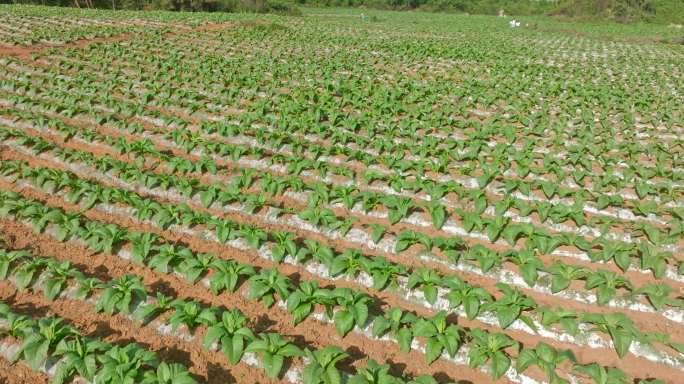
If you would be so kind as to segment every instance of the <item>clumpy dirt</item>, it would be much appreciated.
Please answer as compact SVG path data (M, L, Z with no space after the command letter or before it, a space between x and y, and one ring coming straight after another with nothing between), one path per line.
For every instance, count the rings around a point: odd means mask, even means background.
M20 362L12 364L7 360L3 358L0 358L0 384L50 384L50 378L45 374L31 370L28 366Z

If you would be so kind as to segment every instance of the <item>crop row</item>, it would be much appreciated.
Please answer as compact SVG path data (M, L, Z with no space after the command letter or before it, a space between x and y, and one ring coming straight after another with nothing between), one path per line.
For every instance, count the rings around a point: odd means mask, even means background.
M126 171L125 171L120 168L121 164L114 161L110 161L107 172L111 172L114 169L118 175L127 174L131 176L135 173L135 169L132 168ZM44 181L46 177L54 179L61 176L53 174L48 176L48 171L43 172L38 172L44 174L38 178L42 180L41 184L49 183L47 185L54 185L56 181ZM96 191L94 195L91 187L88 193L90 197L85 199L91 201L85 205L90 206L97 201L97 194L102 191ZM214 201L208 200L203 197L203 193L199 191L200 201L203 205L208 206ZM190 198L193 194L193 190L188 190L184 192L184 188L177 188L177 190L181 191L180 194ZM554 285L556 289L563 288L558 284L561 284L562 280L560 275L554 276L555 281ZM7 172L17 173L21 170L16 170L16 166L10 166ZM234 197L231 201L226 201L220 200L223 205L235 202ZM88 189L87 184L86 185L82 185L79 187ZM130 182L135 181L130 178L125 179ZM554 269L564 269L559 266ZM440 244L441 242L436 241L435 244ZM227 196L233 196L236 194L234 193ZM79 192L80 195L86 192ZM645 291L649 291L651 289L645 289ZM240 181L237 181L239 186ZM454 252L459 250L454 249ZM134 179L140 179L138 177ZM153 185L152 183L147 185ZM581 273L577 273L579 276ZM569 281L565 283L569 283Z
M459 140L455 144L453 140L448 137L442 137L451 144L447 146L447 149L457 146L462 146L466 143L473 143L473 148L477 148L479 146L486 150L487 146L482 146L480 143L481 137L489 137L491 132L497 132L495 131L501 127L494 126L490 127L484 127L486 128L483 133L483 127L479 127L473 134L481 136L470 136L466 138L469 140ZM636 170L640 176L651 177L654 175L653 171L643 167L643 164L632 163L632 159L618 159L616 156L613 161L608 162L619 167L624 164L625 161L629 162ZM392 129L383 126L381 134L373 135L372 139L374 144L382 148L385 147L393 149L395 148L397 143L391 143L395 145L381 145L389 138L391 141L391 136L393 133ZM191 111L195 111L200 108L201 102L201 96L194 97L182 92L178 94L183 96L183 102L195 103L190 108ZM135 56L131 55L132 60L138 61L137 65L150 65L149 61L156 61L161 59L152 55L139 55ZM291 100L295 97L291 99L286 99L286 101L278 100L278 102L285 102L290 101L288 108L285 112L296 112L299 114L307 111L300 111L301 107L301 103L294 104L299 100ZM515 141L518 138L525 135L518 135L519 132L515 132L512 126L507 126L507 134L505 135L506 139ZM262 113L258 113L263 103L269 103L271 99L269 98L264 98L255 103L251 110L254 110L256 116L262 116ZM600 157L606 153L621 153L626 148L618 148L613 150L603 151L598 149L591 151L596 153L596 155ZM662 175L662 172L672 172L663 168L657 164L661 164L666 160L662 156L656 164L657 173ZM154 89L158 91L153 94L162 95L173 92L173 88L165 92L158 92L160 85L158 84L150 84L150 88ZM89 65L94 69L92 72L91 79L97 79L97 73L100 73L98 68L94 65L92 61L88 61ZM574 158L580 162L586 162L585 158L580 156L582 147L576 149ZM434 140L425 140L421 145L428 146L436 146L438 143ZM149 91L141 95L133 93L131 96L142 97L149 99L153 93ZM122 64L117 62L117 65L123 65L125 69L131 67L134 65L132 61L127 60ZM408 131L406 134L407 137L415 137L416 132L415 131ZM113 56L121 54L122 52L112 53L111 50L105 54ZM593 167L588 167L587 170L594 174L597 170ZM189 82L185 83L181 82L180 85L185 86L192 84L194 82ZM629 147L630 151L639 150L637 147ZM268 105L262 108L271 110L274 108ZM661 155L666 157L671 156L669 153L665 152ZM125 86L121 88L125 88L121 92L131 92L131 90L127 90ZM160 101L160 105L168 105L168 102ZM400 151L405 152L408 147L401 147ZM530 159L521 162L522 164L526 164L530 162ZM253 82L254 78L244 79L247 81ZM242 125L249 126L249 121L247 121ZM608 122L602 122L603 126L610 124ZM350 139L353 133L362 133L357 131L358 132L350 132ZM676 175L669 175L669 178L676 177ZM332 119L332 124L335 124L335 118ZM228 100L228 105L234 100ZM200 100L192 100L199 97ZM370 144L368 141L362 144ZM110 64L101 63L105 66ZM139 84L132 83L136 86L139 86ZM128 52L124 52L130 55L130 51ZM133 92L138 92L134 88ZM217 98L213 98L213 103ZM443 124L438 127L443 128ZM576 133L578 131L572 131L572 133ZM581 171L577 174L581 176ZM578 181L581 181L582 177L580 177ZM173 78L166 80L174 80ZM174 84L178 86L178 82ZM458 127L462 129L466 127ZM354 139L359 136L357 134ZM611 174L610 170L607 174ZM125 81L126 79L119 79ZM159 80L157 78L153 81ZM166 85L168 82L164 82ZM248 112L247 115L251 115ZM411 144L406 144L407 146ZM423 151L419 153L425 152Z
M183 178L175 179L177 178L167 176L161 185L165 185L164 190L175 186L175 190L179 191L181 195L189 197L196 195L200 195L200 200L205 206L209 206L216 200L222 203L223 205L240 201L247 206L247 210L252 213L260 207L253 202L255 200L248 197L236 200L236 191L230 193L231 188L224 189L224 188L215 184L208 189L203 189L201 184L196 183L191 187L184 186L187 180ZM123 178L129 182L140 182L140 176L145 175L144 178L148 186L154 186L160 182L153 173L139 171L134 167L128 166L127 164L115 161L110 161L110 165L107 166L107 171L114 171L119 175L129 175ZM419 238L413 241L430 242L434 242L435 246L440 247L448 255L459 249L451 251L439 245L445 241L431 238L423 239ZM535 269L525 271L525 268L521 268L523 271L523 276L525 280L534 284L536 281L536 276L537 270ZM563 280L561 276L557 274L553 277L556 282L553 285L555 291L559 291L568 284L558 285L563 281L569 284L569 280ZM403 241L410 245L407 240L418 235L413 232L409 231L398 235L399 241ZM253 174L248 176L242 175L242 177L233 180L231 184L239 186L245 183L245 179L250 180L255 178ZM486 260L479 259L480 267L486 266L482 269L486 272L497 263L491 263L494 259L485 263ZM325 213L323 210L309 209L307 214L301 214L305 218L309 215ZM533 266L540 267L542 266L536 263L534 259L530 259L529 267ZM579 277L586 272L582 272L566 271L567 273L571 272ZM602 296L601 302L606 302L611 297ZM480 257L484 257L495 256L491 254L485 254ZM553 269L568 269L569 265L563 268L558 267ZM309 220L311 222L320 224L320 221ZM245 194L242 190L240 196L250 196ZM281 180L281 186L284 181L287 186L287 180ZM398 241L394 247L402 245ZM139 176L135 176L136 172L141 172ZM498 260L506 260L505 256ZM278 183L280 181L271 179L274 182ZM462 246L461 242L454 245ZM267 188L267 190L273 190L273 188ZM57 154L59 158L62 155ZM252 182L248 180L248 184ZM252 208L249 207L252 203ZM623 252L622 256L626 255Z
M214 123L206 121L200 125L200 129L209 130L209 133L224 132L223 135L231 135L235 133L248 133L251 135L258 135L259 142L272 143L275 149L290 143L297 149L300 156L303 149L308 149L307 153L316 154L313 156L326 156L344 154L347 158L362 162L367 166L377 162L378 156L373 154L349 148L348 143L348 139L358 140L359 135L355 133L351 133L345 134L346 140L331 147L308 143L306 139L290 137L289 128L284 133L280 127L276 133L271 130L267 130L269 135L264 135L264 128L260 128L256 130L244 127L249 127L255 123L247 121L236 124L228 124L228 127L224 127L225 123ZM529 195L531 189L536 190L543 196L550 198L557 194L560 196L573 196L583 201L589 198L596 200L597 196L586 195L586 193L576 189L558 188L553 181L548 181L543 178L535 180L529 181L522 179L509 179L510 174L504 178L505 183L510 191L520 190L525 195ZM612 195L598 194L598 201L599 207L603 206L614 205L619 208L625 204L624 200L618 195ZM390 181L399 180L395 173L386 174L380 173L376 170L368 170L364 175L368 174L367 177L373 177L382 179L389 178ZM657 205L643 203L638 201L634 204L643 211L645 215L651 213L660 211ZM657 198L664 197L650 184L646 183L641 187L636 190L640 195L633 198L645 197L648 190L658 194ZM483 183L488 184L492 182L497 173L477 175L477 183ZM399 166L400 174L404 174L405 168L404 160L392 160L386 165L393 168ZM114 104L113 99L111 105L114 110L126 110L120 105L126 105L126 100L110 96L117 100ZM544 161L546 167L558 164L559 159L551 160ZM68 80L56 78L52 81L56 81L60 84L66 82L67 85L75 79ZM188 123L177 119L168 121L175 124L180 123L183 125ZM73 90L70 85L67 89L69 94L75 98ZM371 143L360 143L362 147L369 147ZM607 178L624 177L624 175L620 176L616 176L606 175ZM542 167L542 173L549 173L548 169ZM94 95L88 94L87 99L82 101L90 100ZM343 171L339 170L343 174L347 174L350 170ZM473 169L473 163L465 168ZM429 169L424 166L420 166L420 170ZM132 109L140 109L135 107L135 103L132 103ZM475 155L470 158L476 159L481 156ZM144 96L144 94L136 94L135 96L139 97ZM333 167L333 172L338 171L338 168ZM653 173L650 171L642 171L642 173ZM467 170L464 174L470 174ZM459 141L460 144L466 141Z
M162 262L165 262L163 260L165 259L162 259ZM168 262L168 261L169 260L165 261ZM626 346L629 347L629 345ZM166 265L165 263L164 265Z
M169 273L173 271L180 274L191 283L199 280L208 271L212 271L205 283L217 295L222 292L236 289L239 281L249 276L250 294L255 299L260 299L270 306L275 302L275 296L287 300L287 309L293 313L293 319L300 317L304 307L309 306L308 312L299 321L311 314L312 306L315 302L313 297L306 298L302 297L308 289L317 288L315 283L303 284L298 291L292 290L290 281L275 270L262 270L257 272L250 266L242 265L230 260L213 259L209 254L194 254L188 249L179 248L168 244L160 244L155 246L148 246L150 254L144 261L150 268L162 273ZM165 298L155 303L139 307L137 312L128 308L138 302L144 302L149 295L140 292L136 278L128 276L113 281L105 286L125 290L121 292L102 293L96 307L111 312L133 313L139 320L155 318L167 310L177 310L168 320L175 330L185 318L183 309L193 305L179 305L171 299ZM28 286L38 278L44 268L48 268L48 277L40 280L47 286L56 288L44 291L50 300L55 297L68 286L60 278L70 277L75 274L65 270L59 273L51 273L54 266L70 267L69 263L58 263L49 268L44 259L30 259L21 264L16 261L22 259L22 254L10 253L3 258L3 265L7 266L9 271L16 271L15 282L22 288ZM365 319L356 319L367 311L368 297L357 294L348 289L338 289L330 291L315 289L315 293L319 300L327 295L329 310L339 332L347 333L355 323L360 321L365 327ZM108 243L96 243L96 239L84 232L79 235L70 233L67 237L72 239L81 238L90 248L112 254ZM177 260L169 262L173 267L166 268L165 258L173 251L178 253L177 257L186 257L179 267ZM203 311L195 310L198 321L189 325L190 331L203 322L209 315ZM54 230L57 239L61 239L60 228L46 223L50 230ZM132 256L135 261L139 255L136 251L143 247L134 242ZM85 279L82 286L97 287L97 282L91 279ZM151 237L138 233L130 233L130 237L136 239ZM112 225L100 224L101 230L113 230ZM92 222L82 229L93 229L96 224ZM75 289L85 297L86 293L85 288ZM228 351L231 361L236 358L232 351ZM415 335L429 337L419 332ZM437 316L444 321L444 314ZM441 354L441 348L439 352L433 360ZM507 363L504 372L509 367ZM341 304L334 304L337 300ZM203 262L208 265L199 265ZM348 319L345 314L352 317Z
M139 147L132 145L131 145L124 149L131 151L139 151L140 149ZM658 237L658 232L652 232L649 228L645 228L646 233L651 233L654 238ZM630 258L625 258L623 256L620 263L622 267L629 265L624 263L624 261L628 260ZM211 167L211 163L207 164L206 161L202 163L197 164L201 166L203 164L209 169L213 169ZM520 229L518 225L518 229L513 228L513 233L520 231ZM599 256L594 252L593 255L597 257L599 258L597 259L603 259L603 258ZM115 145L120 145L124 143L119 142L121 143L119 143ZM149 150L146 152L150 152ZM142 150L145 151L145 149ZM664 264L661 265L664 266Z
M80 196L82 197L82 201L86 201L86 207L90 206L98 201L98 195L102 200L102 196L111 196L111 193L102 193L102 190L98 189L95 191L85 183L78 182L79 186L78 187L80 191L75 193L74 196ZM49 187L56 184L55 180L65 180L63 176L59 176L61 172L53 170L50 172L37 172L34 180L39 180L39 185L46 185ZM15 166L9 166L8 171L16 174L20 172ZM159 221L163 225L167 225L170 223L165 221ZM555 279L558 280L555 284L560 284L560 276ZM648 291L655 287L652 287L648 289L644 289L643 291ZM149 207L145 210L154 209L159 209L157 208L151 208ZM116 167L113 168L109 167L111 174L111 170L116 169ZM105 198L106 201L110 201L109 198ZM149 217L155 216L155 214L151 214ZM123 172L117 171L118 175ZM87 194L87 196L82 196L80 195ZM62 184L68 184L63 181ZM127 179L130 181L135 181L133 180ZM39 173L42 176L38 176ZM75 180L73 184L76 184ZM53 172L57 172L56 174Z
M21 360L34 370L40 370L51 376L54 384L69 382L76 378L99 383L113 383L133 382L148 384L190 384L197 383L182 364L162 362L155 353L148 351L134 343L123 345L115 345L101 341L97 338L85 336L58 317L44 317L36 319L13 312L11 307L0 301L0 337L11 338L11 341L0 344L0 350L3 356L13 361ZM0 255L4 256L9 253L5 250L0 250ZM60 268L52 264L52 268Z
M582 225L585 225L582 203L576 203L572 206L556 205L540 202L529 204L522 200L508 198L503 200L490 203L492 212L504 212L516 219L517 213L506 212L514 207L525 215L529 215L535 211L544 222L548 216L555 222L552 227L557 230L569 231L565 226L557 224L571 219ZM447 187L443 185L433 186L429 192L433 195L437 193L444 194L453 192L462 197L465 201L462 205L474 204L477 209L475 214L479 211L485 212L488 206L486 196L481 191L467 190L456 184L451 184ZM657 244L666 244L678 238L677 222L681 223L678 219L671 221L672 227L669 232L665 232L653 225L646 223L640 223L632 226L631 233L639 233L646 239ZM213 156L219 156L216 151L232 153L236 151L245 153L245 148L236 147L228 145L222 145L217 148L213 145ZM176 131L174 138L179 145L185 145L188 140ZM212 164L212 160L204 158L204 165L215 170L216 164ZM464 219L470 223L476 215L466 215ZM295 166L296 172L300 172L308 167L302 168L301 164ZM586 233L588 229L583 226L583 230L575 233ZM594 236L599 236L601 232L594 229ZM196 144L185 150L197 149ZM201 145L202 150L206 151L207 145ZM529 221L528 217L523 219L522 223ZM616 234L612 233L607 237L615 237ZM423 184L423 188L427 188L430 184ZM613 220L607 220L609 227ZM464 212L459 207L456 212ZM406 211L415 208L409 207ZM308 168L314 170L315 166ZM570 233L575 232L570 228ZM677 213L676 209L671 211ZM287 169L291 168L290 164ZM438 209L443 210L443 207Z
M38 284L48 299L52 300L63 292L73 292L74 297L84 299L92 295L95 290L101 290L95 301L96 310L112 313L130 314L139 320L147 322L169 310L168 323L173 330L183 325L191 331L200 325L206 325L205 344L209 346L217 339L227 340L214 336L224 331L220 327L228 327L239 313L232 311L223 312L220 321L215 308L203 308L196 302L177 300L157 294L155 300L146 300L152 296L146 292L136 277L126 276L104 283L84 276L67 262L58 263L47 259L29 257L25 252L3 252L1 264L7 276L21 289ZM389 312L383 317L376 317L372 327L374 336L379 336L392 331L403 349L415 348L414 337L424 338L427 344L426 357L434 360L443 352L453 355L461 342L469 340L469 361L472 366L477 366L491 359L493 375L502 375L508 367L509 359L503 350L518 344L507 336L475 329L467 330L453 323L448 324L443 311L432 318L421 318L397 309ZM241 276L249 276L250 293L268 291L267 296L289 291L281 288L289 284L273 270L264 270L258 273L248 267L233 263L233 275L211 273L207 285L219 291L235 286ZM539 365L552 379L559 380L554 370L556 365L565 360L575 358L567 351L557 351L547 344L541 343L534 348L521 350L517 367L524 371L528 366ZM327 307L334 298L348 295L343 289L332 291L317 289L316 285L302 284L299 289L285 295L288 309L296 317L308 304L310 312L313 303L322 304ZM199 280L201 268L192 258L186 258L183 263L186 268L179 268L175 271L191 282ZM110 253L109 243L98 243L85 233L71 237L82 238L90 248ZM594 364L587 366L577 366L577 371L593 376L592 372L606 370ZM229 350L221 349L233 363L239 360L242 351ZM345 307L325 310L334 313L336 327L345 312ZM366 305L364 299L352 304L354 317ZM155 258L163 257L158 253L147 261L149 266L153 268ZM164 246L156 247L152 246L150 252L164 252ZM224 266L232 264L218 262L210 267ZM56 236L60 237L60 227L53 227ZM238 316L238 324L244 325L245 319ZM72 286L68 283L72 278L77 284ZM240 326L241 334L249 333ZM619 373L613 368L608 368L612 373ZM247 345L244 351L254 350Z

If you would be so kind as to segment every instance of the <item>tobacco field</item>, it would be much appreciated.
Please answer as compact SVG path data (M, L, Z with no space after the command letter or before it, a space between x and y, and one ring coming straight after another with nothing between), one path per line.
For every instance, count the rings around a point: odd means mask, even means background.
M544 384L633 384L684 383L684 46L660 42L647 36L672 36L672 29L653 25L558 25L546 19L524 19L516 29L503 17L372 11L313 8L299 17L245 14L88 11L0 4L0 276L0 383L182 384L207 383L375 384L498 383Z

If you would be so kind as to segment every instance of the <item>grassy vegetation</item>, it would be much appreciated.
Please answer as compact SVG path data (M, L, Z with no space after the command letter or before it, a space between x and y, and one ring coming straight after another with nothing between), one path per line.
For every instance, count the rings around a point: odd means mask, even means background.
M362 0L297 0L299 4L333 6L365 6L382 9L408 10L419 9L430 11L461 12L473 14L481 14L496 15L503 11L506 15L552 15L574 20L609 20L623 22L634 22L638 21L666 23L684 23L684 3L680 0L535 0Z
M474 14L495 15L501 13L517 16L550 15L572 20L591 20L627 22L684 23L684 3L680 0L0 0L3 3L67 6L108 9L147 10L246 12L298 15L302 13L298 7L358 7L391 10L419 10L435 12L456 12Z

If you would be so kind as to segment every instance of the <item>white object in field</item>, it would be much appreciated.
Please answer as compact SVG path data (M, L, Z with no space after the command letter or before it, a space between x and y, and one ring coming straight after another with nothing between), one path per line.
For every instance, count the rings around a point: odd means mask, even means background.
M516 19L514 19L510 21L509 24L511 28L515 28L520 26L520 22L515 20Z

